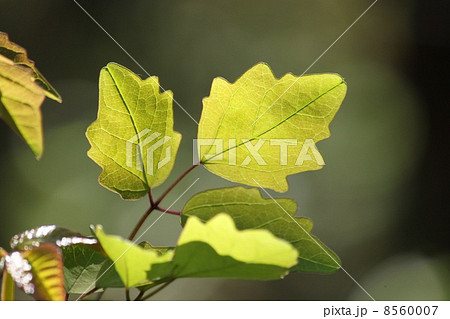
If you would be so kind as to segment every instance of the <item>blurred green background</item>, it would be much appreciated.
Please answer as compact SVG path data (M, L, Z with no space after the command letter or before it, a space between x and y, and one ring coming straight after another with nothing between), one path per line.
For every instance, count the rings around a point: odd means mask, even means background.
M285 194L272 194L279 197L291 197L299 203L299 215L311 217L315 224L314 233L342 258L344 267L378 300L449 299L449 178L449 107L448 88L450 33L446 15L449 11L449 1L399 1L380 1L308 72L336 72L344 76L349 86L347 98L331 126L332 137L317 144L327 164L322 170L289 176L290 190ZM147 207L147 199L128 203L99 185L97 179L101 169L86 156L89 146L84 134L87 126L96 119L99 69L113 60L143 76L142 71L71 1L45 0L12 1L0 0L0 30L9 34L11 40L25 47L40 70L63 96L63 105L47 99L43 106L45 137L45 153L41 161L36 161L28 148L4 123L0 122L0 246L9 248L8 241L15 233L44 224L55 224L88 234L90 224L103 224L106 231L126 236ZM208 95L212 79L220 75L232 82L257 62L267 62L278 77L290 71L299 76L373 1L354 0L250 1L80 1L78 1L150 73L159 76L162 86L173 91L175 99L198 121L204 97ZM180 279L158 295L156 299L211 300L223 299L354 300L369 300L342 270L331 275L293 274L280 281L264 282L210 279ZM192 163L192 140L196 135L197 125L175 105L175 129L184 135L174 169L166 186ZM190 175L164 200L167 207L197 178L201 180L172 208L181 209L189 196L206 189L234 185L200 168ZM173 245L181 229L176 216L165 216L143 237L155 245ZM123 292L110 289L105 298L123 298ZM156 189L156 196L164 189L164 185ZM148 227L159 213L145 223Z

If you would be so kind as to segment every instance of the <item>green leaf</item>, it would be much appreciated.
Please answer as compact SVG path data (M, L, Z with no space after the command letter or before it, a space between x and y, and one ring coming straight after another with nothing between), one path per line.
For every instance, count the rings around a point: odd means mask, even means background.
M27 250L38 246L42 243L51 243L57 245L58 247L62 247L79 244L93 245L97 244L97 240L93 238L89 238L77 233L64 228L53 225L47 225L45 226L41 226L33 229L27 230L12 237L10 245L13 250Z
M103 248L111 260L115 261L115 267L126 287L138 287L143 290L150 288L154 282L164 282L175 278L194 277L213 277L267 280L280 279L297 263L298 251L286 241L278 238L266 230L237 230L231 217L225 214L219 214L206 223L202 223L196 216L189 218L179 238L177 246L174 251L155 248L148 245L144 248L120 237L105 234L100 226L97 226L96 235Z
M105 187L120 194L124 199L137 199L145 195L151 187L159 186L168 176L173 166L180 141L182 136L173 130L173 123L172 94L169 90L161 94L157 77L153 77L142 80L136 75L124 67L110 62L106 67L101 70L99 84L100 89L98 119L87 129L87 136L91 146L88 154L103 170L98 181Z
M45 95L61 103L61 97L37 69L33 61L28 59L26 50L13 42L10 42L6 33L0 32L0 116L29 146L38 159L42 156L43 150L43 138L41 112L40 108L45 98Z
M266 280L279 279L288 273L288 269L297 263L298 252L287 242L276 237L266 230L247 230L239 231L235 226L231 216L224 214L218 214L206 223L202 223L197 217L193 216L188 219L178 242L173 261L174 265L173 277L215 277Z
M198 145L200 159L207 169L215 174L232 181L249 185L269 188L282 193L288 190L286 176L304 171L320 169L324 165L323 159L314 144L330 135L328 126L343 100L346 92L346 84L338 74L319 74L297 77L288 73L280 79L276 79L267 64L259 63L232 84L221 78L214 79L209 97L203 99L203 109L198 132Z
M64 267L64 276L67 293L76 294L82 294L93 288L120 287L124 286L119 276L112 265L112 261L108 258L98 245L87 245L82 244L78 245L73 245L62 248Z
M170 264L173 254L172 252L168 252L162 255L157 251L143 248L133 243L118 236L110 235L105 234L101 226L97 226L95 232L98 239L102 247L111 260L114 262L114 266L123 283L127 288L145 285L152 281L166 277L171 268Z
M0 116L29 146L38 159L41 157L43 150L43 138L41 112L40 109L45 97L43 89L34 82L32 71L27 68L14 64L12 61L0 55Z
M9 41L7 33L0 32L0 55L1 55L11 60L16 64L24 66L28 68L33 71L34 76L36 83L44 89L46 96L50 98L59 102L62 102L61 96L59 94L37 69L34 62L27 57L27 53L25 49L18 45L10 41Z
M284 198L275 200L263 198L257 189L248 189L241 187L233 187L210 190L197 194L186 203L181 216L184 225L188 217L195 216L205 222L209 220L220 213L229 214L233 219L238 229L266 229L276 236L289 242L299 251L298 263L290 270L308 272L329 273L339 269L340 258L315 237L310 234L313 224L310 219L302 217L294 217L298 206L293 200Z

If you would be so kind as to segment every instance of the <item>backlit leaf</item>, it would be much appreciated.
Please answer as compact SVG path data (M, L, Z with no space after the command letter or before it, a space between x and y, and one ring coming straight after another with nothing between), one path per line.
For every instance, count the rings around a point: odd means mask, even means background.
M38 159L42 156L43 148L43 135L42 131L41 106L45 98L45 95L59 102L62 101L60 96L56 91L38 70L32 60L28 59L26 50L20 46L10 41L6 33L0 32L0 116L29 146Z
M279 79L275 78L271 70L266 64L260 63L252 68L232 84L221 78L214 79L209 97L203 99L203 109L198 132L198 145L200 159L209 171L229 180L253 186L259 186L283 192L288 190L286 176L305 171L319 169L325 164L314 143L330 136L328 127L344 98L346 91L346 84L338 74L316 74L297 77L289 73Z
M329 273L339 269L340 262L339 257L323 244L314 236L310 234L313 224L310 219L302 217L294 217L298 206L293 200L284 198L274 200L263 198L257 189L249 189L241 187L235 187L210 190L197 194L188 201L183 209L182 220L183 225L190 216L195 216L204 222L209 220L220 213L229 214L233 219L238 229L266 229L276 236L289 242L299 251L298 263L290 270L323 273Z
M42 155L43 149L43 138L41 112L40 108L45 97L44 91L40 86L35 83L31 70L22 66L16 65L10 60L0 55L0 116L29 146L38 159Z
M172 94L169 90L161 94L157 77L153 77L142 80L136 75L124 67L110 63L100 71L99 90L99 107L97 120L87 129L87 136L91 146L87 155L103 168L98 181L107 188L118 193L125 199L136 199L145 195L151 187L155 187L165 181L173 167L178 147L182 136L173 130Z
M0 54L7 58L11 60L16 64L20 65L25 66L33 71L35 80L37 84L41 86L45 91L46 96L50 98L59 102L62 102L61 96L59 94L37 69L34 62L28 58L26 50L17 44L10 41L6 33L0 32Z
M206 223L194 216L189 218L178 241L178 245L175 251L173 277L212 277L266 280L279 279L288 273L289 268L293 267L297 262L298 252L287 242L272 235L269 231L261 229L238 230L230 216L226 214L218 214Z
M297 262L298 254L297 250L286 241L278 238L266 230L245 230L241 231L236 228L231 217L225 214L219 214L206 223L194 216L189 218L180 236L175 250L156 249L148 245L144 248L120 237L105 234L100 226L97 226L96 235L103 248L113 262L115 267L126 287L138 287L143 290L148 289L155 282L164 282L175 278L194 277L211 277L268 280L279 279L286 275Z

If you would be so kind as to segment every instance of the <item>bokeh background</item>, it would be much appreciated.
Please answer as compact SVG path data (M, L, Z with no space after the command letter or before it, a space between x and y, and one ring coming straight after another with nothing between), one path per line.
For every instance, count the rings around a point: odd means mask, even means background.
M345 77L349 87L343 106L331 125L332 137L317 144L327 164L323 170L289 176L290 189L286 194L272 195L294 198L299 204L298 215L311 217L315 223L314 233L341 256L345 268L378 300L450 299L449 197L449 76L450 30L447 16L450 11L449 1L380 0L309 72L336 72ZM9 34L11 40L25 47L41 71L63 96L63 105L47 99L43 106L45 134L45 155L37 162L28 148L4 123L0 124L0 246L8 247L9 238L19 231L45 224L55 224L88 234L90 224L103 224L108 232L126 236L148 205L147 200L126 202L97 183L99 167L86 156L89 146L84 134L87 127L96 118L98 71L110 61L115 61L142 75L142 71L72 1L48 0L0 0L0 30ZM81 4L136 58L149 73L159 76L162 86L173 91L176 98L197 121L201 114L202 98L208 95L212 79L219 75L233 82L245 71L258 62L267 62L278 77L288 72L300 74L373 2L360 0L238 1L95 1L79 0ZM212 300L232 299L345 300L369 300L342 270L331 275L292 274L283 280L267 282L209 279L180 279L158 295L155 299ZM173 173L165 185L171 182L192 163L192 139L196 137L197 125L175 105L175 129L184 135ZM199 176L201 180L173 207L179 210L190 196L205 189L234 185L200 168L190 175L164 200L167 207ZM144 237L154 245L174 245L181 228L177 217L165 215ZM110 289L104 298L123 299L123 292Z

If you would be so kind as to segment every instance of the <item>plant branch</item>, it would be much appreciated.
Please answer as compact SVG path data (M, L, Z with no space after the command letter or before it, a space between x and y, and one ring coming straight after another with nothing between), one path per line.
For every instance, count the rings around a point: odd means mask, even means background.
M166 283L166 282L171 279L164 279L153 282L152 284L146 285L145 287L141 287L145 289L140 291L140 292L134 300L135 301L141 301L143 296L145 293L147 291L153 288L161 285L162 284Z
M134 300L135 301L140 301L143 296L145 292L143 291L141 291Z
M194 169L200 165L202 164L199 162L190 167L181 175L174 181L172 185L170 185L168 189L156 200L155 205L158 206L161 202L176 185L187 175Z
M154 206L154 200L152 190L152 188L150 188L148 192L148 195L151 207L152 206Z
M162 212L174 215L177 215L179 216L183 213L180 211L174 210L162 208L163 207L158 206L157 208L156 206L156 209Z
M133 230L130 234L128 238L131 242L133 240L137 233L144 223L145 221L151 213L156 207L152 205L150 207L144 214L140 219L136 225Z
M158 207L161 202L176 185L187 175L194 169L202 163L198 162L190 167L172 183L166 191L154 202L152 194L151 188L148 193L151 205L147 211L143 215L138 222L130 234L128 238L129 240L133 240L136 235L148 217L152 212L152 211L156 209L164 212L164 211L170 214L179 215L181 214L181 212L168 210L163 210L165 209Z
M139 300L146 300L152 297L158 293L165 288L174 281L175 281L175 278L174 278L172 279L171 279L156 289L145 296L144 296Z

